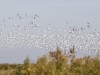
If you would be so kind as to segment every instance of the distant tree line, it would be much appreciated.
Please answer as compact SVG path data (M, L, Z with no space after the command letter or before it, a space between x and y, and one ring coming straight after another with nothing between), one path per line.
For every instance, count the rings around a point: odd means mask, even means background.
M28 56L25 59L23 63L24 64L0 64L0 75L100 75L100 61L97 57L91 58L90 56L86 56L82 58L76 58L76 55L74 46L70 49L69 53L66 53L66 51L64 52L57 47L57 50L55 51L51 51L47 54L49 55L43 55L42 57L38 58L39 59L35 62L31 62ZM3 74L2 72L3 70Z

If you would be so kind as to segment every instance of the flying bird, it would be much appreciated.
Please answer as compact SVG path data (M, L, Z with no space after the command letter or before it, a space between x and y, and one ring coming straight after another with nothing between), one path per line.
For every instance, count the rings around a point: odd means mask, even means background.
M36 17L40 17L39 16L35 14Z
M22 20L22 17L20 17L20 20Z
M87 25L88 28L90 28L90 25Z
M18 17L20 17L19 14L18 15L17 13Z
M88 22L86 23L90 25L90 23Z
M67 21L65 22L68 24L69 24Z
M27 15L26 13L26 17L29 17L28 13Z
M35 16L30 17L33 18L35 19Z
M9 19L14 19L10 17L9 17Z
M84 30L86 29L81 27L82 32Z

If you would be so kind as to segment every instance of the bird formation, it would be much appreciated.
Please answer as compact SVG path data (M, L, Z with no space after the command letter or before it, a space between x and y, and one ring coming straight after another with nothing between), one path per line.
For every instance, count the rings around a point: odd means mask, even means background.
M94 28L94 31L90 33L88 33L85 35L84 35L80 32L84 32L87 29L88 29L92 28L90 23L88 21L87 24L87 28L81 27L79 28L75 27L77 26L71 27L68 28L71 30L62 30L56 27L54 27L50 24L46 27L37 24L32 21L31 21L27 24L23 26L23 28L19 27L21 26L17 24L13 24L11 29L11 26L10 28L6 25L5 27L4 24L5 23L7 22L9 22L3 19L3 23L1 24L0 25L0 46L1 50L3 48L9 48L7 47L16 48L22 47L20 48L30 47L34 48L38 50L45 50L43 49L50 50L56 50L57 46L58 47L63 50L69 50L73 45L75 49L75 51L79 51L86 52L94 54L94 53L98 53L98 52L100 49L100 34L99 30L95 30ZM18 13L17 15L21 21L22 19L24 20ZM35 14L36 15L31 17L32 18L34 18L39 17L39 16ZM26 14L26 17L30 17L28 14ZM9 17L9 19L14 19L10 17Z

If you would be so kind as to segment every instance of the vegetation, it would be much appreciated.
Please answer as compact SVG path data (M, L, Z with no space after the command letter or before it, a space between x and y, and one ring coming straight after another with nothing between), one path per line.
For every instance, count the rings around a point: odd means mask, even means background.
M37 60L36 63L32 62L30 62L30 60L28 56L27 57L24 61L23 64L0 64L0 75L100 75L100 60L97 59L99 58L92 58L89 56L86 57L86 56L82 58L75 58L74 45L73 48L70 49L70 53L68 54L65 53L67 52L64 52L57 47L57 50L55 51L51 51L47 54L49 55L44 55Z

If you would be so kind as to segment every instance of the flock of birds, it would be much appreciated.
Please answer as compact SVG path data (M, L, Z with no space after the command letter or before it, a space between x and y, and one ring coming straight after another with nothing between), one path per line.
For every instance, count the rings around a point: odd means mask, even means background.
M94 29L94 31L90 33L85 34L85 35L81 33L87 29L91 29L92 28L90 23L88 21L87 24L87 28L82 28L84 27L77 28L76 26L72 27L69 27L69 30L62 30L56 27L54 27L50 24L49 23L47 27L46 27L37 24L32 21L22 27L18 24L12 24L12 26L10 26L10 28L6 25L8 21L7 22L4 18L3 21L4 22L0 24L0 49L11 47L12 48L19 48L19 47L23 48L30 47L34 48L38 50L45 50L43 49L50 50L56 50L57 46L58 47L63 50L68 50L73 46L75 46L75 51L77 51L88 52L89 54L92 53L94 54L95 53L97 54L99 52L100 48L100 33L98 29ZM35 19L39 17L39 16L35 14L34 16L30 16L27 14L26 13L26 17L29 17ZM18 13L17 16L20 19L18 20L23 20L23 19ZM7 19L11 20L14 19L10 17ZM66 21L66 24L70 24L70 23Z

